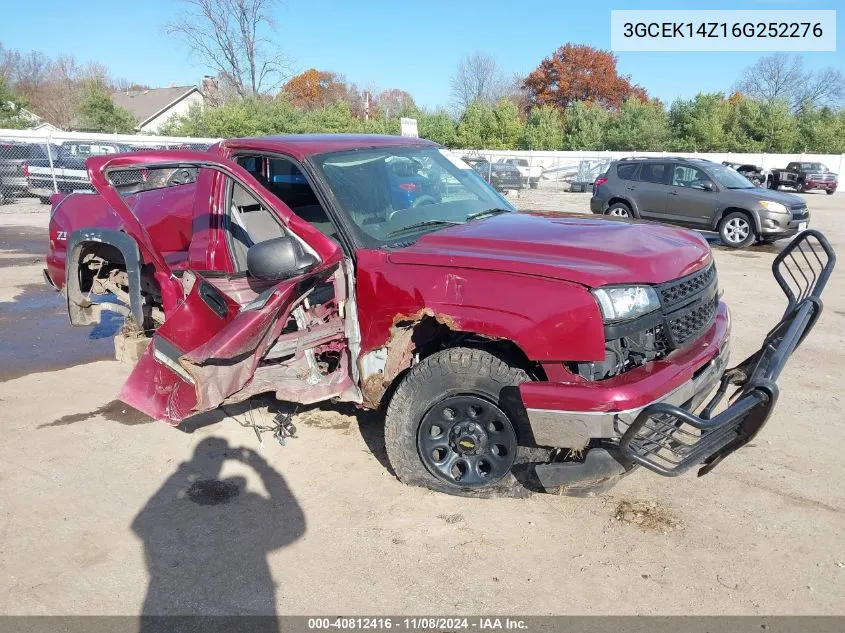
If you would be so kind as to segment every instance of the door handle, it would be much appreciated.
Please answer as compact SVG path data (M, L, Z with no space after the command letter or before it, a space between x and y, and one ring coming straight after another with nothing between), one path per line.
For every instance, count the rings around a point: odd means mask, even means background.
M628 186L627 185L626 190L633 191L637 190L636 189L636 187L632 186Z
M218 289L204 280L200 283L199 292L199 296L210 309L221 318L226 318L228 315L228 307L225 300Z

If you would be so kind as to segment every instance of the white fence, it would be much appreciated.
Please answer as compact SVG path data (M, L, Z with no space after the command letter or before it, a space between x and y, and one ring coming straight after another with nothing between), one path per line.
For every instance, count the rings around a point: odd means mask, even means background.
M165 149L184 148L204 150L221 139L205 138L104 134L73 132L43 132L28 130L0 130L0 201L19 195L33 195L45 199L54 191L90 189L84 169L84 159L89 155L148 149ZM767 170L784 167L791 161L821 162L834 172L841 173L845 170L845 155L797 154L672 152L460 150L453 149L455 156L482 158L491 163L478 169L496 185L502 174L493 165L506 160L519 169L523 184L546 189L569 190L573 183L591 183L610 161L624 157L643 156L661 157L672 156L704 158L717 162L727 161L755 165Z

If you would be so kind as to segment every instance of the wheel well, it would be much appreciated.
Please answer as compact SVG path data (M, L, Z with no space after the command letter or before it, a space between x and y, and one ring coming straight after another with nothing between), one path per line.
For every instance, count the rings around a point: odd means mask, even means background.
M629 201L623 198L617 197L612 197L608 202L607 208L609 208L613 205L619 203L623 204L633 213L635 213L633 206Z
M716 225L717 230L723 219L730 214L736 212L742 213L744 215L748 218L755 232L759 234L759 228L757 224L756 220L753 214L748 210L736 207L727 207L722 213Z
M512 367L523 369L533 380L546 380L547 376L539 363L531 361L517 344L510 340L487 337L476 333L457 330L450 326L451 322L443 317L425 316L418 321L400 321L395 324L391 340L386 344L387 360L383 369L369 376L363 376L365 399L371 406L386 407L399 383L415 363L443 350L458 347L477 349L487 352Z
M76 264L79 277L79 288L81 292L88 293L92 288L93 280L98 274L107 276L114 269L126 271L126 264L122 252L113 245L101 242L84 242L81 246ZM96 264L97 260L104 260L101 268Z
M137 244L129 235L120 231L89 228L77 230L68 242L68 255L66 273L69 317L73 325L92 325L99 322L100 304L116 304L126 306L133 321L141 330L155 329L154 318L162 321L160 290L149 269L141 261ZM118 301L91 302L91 292L98 295L112 294Z

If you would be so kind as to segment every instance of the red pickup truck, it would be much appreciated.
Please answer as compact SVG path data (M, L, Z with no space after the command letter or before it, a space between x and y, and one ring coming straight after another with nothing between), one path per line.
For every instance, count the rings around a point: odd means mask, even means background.
M753 437L769 416L778 394L776 380L787 359L822 311L819 298L836 259L825 238L815 231L802 232L776 259L773 270L788 297L786 312L755 355L727 372L730 322L708 244L698 234L669 226L590 216L519 212L466 164L432 142L398 137L306 135L227 140L205 152L179 151L141 152L89 158L86 168L96 193L54 196L46 277L65 296L72 325L95 325L104 309L126 314L125 335L149 342L120 393L121 400L173 426L198 413L268 392L294 404L339 401L386 410L385 439L389 460L401 481L459 495L520 494L533 489L560 489L569 494L592 494L606 488L639 465L662 475L675 475L703 463L702 474ZM734 392L728 407L718 406L730 387Z

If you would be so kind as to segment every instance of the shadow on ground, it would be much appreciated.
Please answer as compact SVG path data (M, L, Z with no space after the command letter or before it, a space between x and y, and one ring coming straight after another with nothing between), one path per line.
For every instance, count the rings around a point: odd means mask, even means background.
M306 521L300 506L281 475L252 449L231 447L223 438L207 438L198 443L191 459L181 464L156 492L133 520L131 527L143 544L149 576L149 584L143 607L140 628L142 632L173 630L174 622L157 616L212 615L276 616L276 587L267 562L268 554L297 540L305 533ZM267 496L247 489L245 477L221 477L222 467L230 459L244 464L258 473ZM251 630L277 631L277 622L270 618L252 623Z

